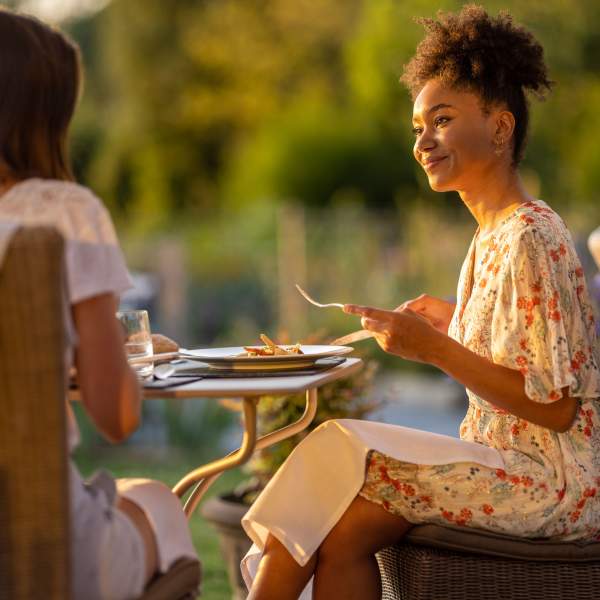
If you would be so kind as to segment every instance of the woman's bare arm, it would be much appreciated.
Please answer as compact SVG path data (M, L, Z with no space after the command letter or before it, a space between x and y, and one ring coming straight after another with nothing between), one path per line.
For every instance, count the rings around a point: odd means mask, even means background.
M385 351L407 359L432 364L452 377L486 401L523 419L559 432L564 432L571 426L576 414L578 401L568 395L568 388L562 389L563 397L551 403L540 403L527 398L523 375L518 371L494 363L478 355L433 327L430 321L408 308L401 308L395 311L387 311L363 306L345 305L346 312L361 316L363 327L374 332L376 340Z
M140 387L135 374L128 365L125 354L122 331L115 316L118 304L114 294L104 294L78 303L73 308L73 314L79 341L76 351L75 360L82 401L87 411L98 428L110 441L119 442L125 439L138 427L140 419L141 399Z
M474 393L494 405L530 422L543 426L558 432L563 432L569 429L575 418L578 405L577 400L569 396L568 386L562 389L562 398L550 403L541 403L533 401L526 396L524 389L524 377L520 372L494 363L466 348L451 338L440 338L439 344L432 348L431 363L464 385Z

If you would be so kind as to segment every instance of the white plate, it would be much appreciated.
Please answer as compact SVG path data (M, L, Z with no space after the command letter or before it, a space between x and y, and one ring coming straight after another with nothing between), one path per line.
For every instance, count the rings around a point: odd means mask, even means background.
M297 369L308 368L321 358L344 355L352 352L354 348L347 346L301 345L302 354L297 354L270 356L236 356L247 351L242 347L211 348L187 350L181 356L191 358L207 363L213 368L258 370L263 369Z

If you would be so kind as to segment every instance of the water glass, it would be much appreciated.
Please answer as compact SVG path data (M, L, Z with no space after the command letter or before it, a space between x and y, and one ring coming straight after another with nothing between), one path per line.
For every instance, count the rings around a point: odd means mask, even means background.
M122 326L125 337L125 348L128 359L134 358L144 357L153 355L153 349L148 314L147 310L128 310L118 312L116 315ZM132 367L140 378L145 378L153 375L153 363L132 364Z

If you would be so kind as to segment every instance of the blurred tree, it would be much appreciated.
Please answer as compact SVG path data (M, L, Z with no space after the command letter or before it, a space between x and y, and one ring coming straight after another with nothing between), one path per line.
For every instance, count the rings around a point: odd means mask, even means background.
M181 0L173 4L156 0L115 0L91 21L71 25L74 36L82 42L88 70L88 93L76 123L74 152L78 171L112 206L121 208L142 230L157 227L175 214L209 215L224 194L238 203L262 196L292 196L320 206L341 189L356 189L368 203L379 205L428 194L426 182L411 157L410 100L397 79L423 33L413 16L434 16L437 9L457 10L463 3L455 0L349 0L342 3L328 0ZM506 7L516 20L531 28L544 45L552 77L559 83L547 102L534 107L530 146L524 165L531 178L541 182L540 194L553 202L595 204L600 158L595 143L600 127L594 108L600 85L598 78L600 38L596 25L600 17L600 6L596 0L532 0L528 2L489 0L485 5L492 14Z
M231 0L180 1L176 3L165 3L158 0L115 0L98 19L98 50L101 55L102 102L98 107L110 127L90 166L89 178L96 189L136 215L154 213L153 223L160 223L158 194L167 213L185 209L206 211L215 201L217 180L228 150L266 118L300 97L341 99L345 98L342 55L343 43L349 34L360 2L353 0L339 5L332 0L308 0L293 3L283 0L254 0L242 3ZM150 175L152 185L142 183Z

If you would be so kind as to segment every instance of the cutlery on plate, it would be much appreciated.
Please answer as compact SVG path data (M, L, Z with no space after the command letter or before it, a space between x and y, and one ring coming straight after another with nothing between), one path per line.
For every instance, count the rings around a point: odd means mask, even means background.
M362 329L351 333L335 339L331 341L331 345L345 345L349 344L366 339L374 337L374 333L367 330Z
M166 353L160 353L147 356L143 356L127 359L130 365L138 364L151 363L162 361L167 361L173 359L179 358L181 352L168 352Z
M165 380L172 376L175 372L175 367L169 363L158 365L154 368L153 372L153 376L157 379L161 380Z
M307 301L316 306L322 308L327 308L332 307L344 309L344 305L340 303L320 303L315 300L304 290L297 284L294 285L299 292Z

